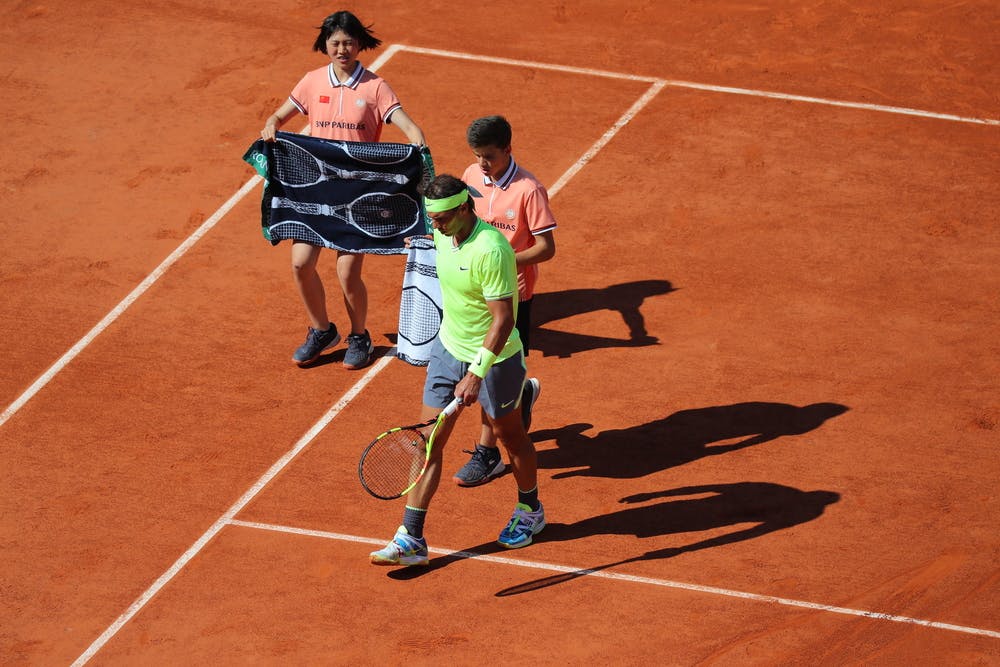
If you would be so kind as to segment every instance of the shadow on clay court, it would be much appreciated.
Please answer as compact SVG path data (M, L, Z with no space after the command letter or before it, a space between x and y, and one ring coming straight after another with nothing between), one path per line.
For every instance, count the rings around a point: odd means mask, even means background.
M430 573L459 561L488 555L499 554L507 556L511 555L511 551L498 545L495 540L454 552L448 555L432 557L427 566L407 567L387 570L387 577L397 580L411 580Z
M814 520L821 516L827 506L839 501L840 494L829 491L804 491L783 485L764 482L741 482L743 483L691 486L659 492L637 494L621 499L620 503L631 505L664 498L679 498L589 518L572 524L549 523L538 537L539 542L574 540L597 535L631 535L643 539L666 535L711 531L748 524L756 524L678 546L658 549L615 562L545 577L507 588L495 593L500 597L534 591L627 563L674 557L681 554L748 540ZM693 498L678 499L685 496L700 496Z
M634 505L664 498L671 500L639 506L585 519L572 524L549 523L536 538L538 542L569 541L600 535L627 535L647 539L665 535L697 533L755 524L674 547L662 548L610 563L545 577L499 591L496 596L507 596L533 591L627 563L668 558L686 553L748 540L814 520L822 515L827 506L839 501L840 494L829 491L807 491L768 482L740 482L742 483L690 486L664 491L636 494L620 499L622 505ZM490 541L448 555L432 558L427 567L412 567L389 570L386 576L399 580L414 579L461 560L499 553L511 557L528 557L530 550L512 552Z
M678 411L662 419L634 427L604 431L591 437L583 434L593 426L585 423L575 423L556 429L534 431L530 436L536 444L555 439L556 448L538 450L538 465L540 469L571 469L553 474L553 479L581 476L627 479L639 478L662 470L692 462L705 457L718 455L761 444L783 437L803 434L818 428L828 420L847 411L848 407L834 403L817 403L801 407L782 403L760 402L746 402L736 404Z
M676 291L670 282L665 280L644 280L610 286L605 288L564 290L560 292L536 293L533 299L531 312L533 328L530 349L539 351L544 356L568 357L572 354L595 349L648 346L658 344L659 340L647 332L641 308L646 299ZM618 311L629 330L629 338L616 338L564 332L545 328L546 324L582 314L603 310Z
M306 369L315 368L331 364L343 362L346 354L346 341L343 341L330 350L327 350L311 363L303 364L298 364L299 368ZM390 348L386 346L375 345L373 350L372 361L378 360L386 354ZM366 366L361 368L368 368Z

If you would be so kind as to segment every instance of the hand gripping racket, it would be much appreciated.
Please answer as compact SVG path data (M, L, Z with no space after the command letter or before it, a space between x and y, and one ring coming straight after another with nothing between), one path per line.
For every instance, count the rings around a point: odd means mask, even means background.
M344 179L390 182L405 184L410 180L405 174L380 172L361 170L355 171L342 169L324 162L300 146L290 141L278 137L273 148L274 177L286 187L303 187L315 185L325 180ZM349 148L338 143L338 146L354 157ZM369 145L359 144L355 151L356 152ZM372 145L370 152L378 151L378 145ZM406 149L410 146L401 145Z
M362 485L368 493L377 498L387 500L399 498L410 492L422 478L428 464L436 436L445 420L457 411L461 405L456 398L435 418L421 424L393 428L376 437L364 450L358 466L359 477ZM424 437L424 430L433 425L429 437Z
M402 193L391 194L374 192L361 195L351 203L331 206L323 204L300 202L285 198L273 197L272 208L290 208L302 214L312 215L335 216L355 227L372 238L391 238L409 230L420 221L421 215L417 201Z

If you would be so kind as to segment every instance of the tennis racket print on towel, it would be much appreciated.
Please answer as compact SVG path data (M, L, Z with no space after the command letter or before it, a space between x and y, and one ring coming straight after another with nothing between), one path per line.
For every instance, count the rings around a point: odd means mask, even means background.
M292 188L312 186L327 180L360 180L380 182L391 182L404 185L410 181L406 174L340 168L323 161L298 144L279 137L275 141L272 151L273 175L282 185ZM354 159L372 164L393 164L406 159L412 152L413 146L401 144L349 144L332 142Z
M242 157L264 181L261 205L261 230L265 239L273 245L289 240L352 253L377 254L406 254L405 237L426 232L420 185L426 172L434 169L426 147L386 142L333 141L294 133L278 132L274 141L255 140Z
M416 286L403 287L401 297L399 327L399 336L405 339L414 346L422 346L431 342L438 334L442 319L442 310L428 293Z
M417 201L404 194L390 194L377 192L363 194L348 204L330 206L325 204L299 202L291 199L276 197L272 198L272 210L290 209L300 214L321 216L336 217L369 236L378 239L388 239L409 231L422 219L420 207ZM271 224L273 228L285 223L280 222Z
M372 165L392 165L402 163L420 150L414 144L406 144L386 142L377 142L371 143L327 140L328 144L338 147L352 159Z
M433 241L420 235L410 236L407 259L404 269L398 321L397 358L415 366L428 366L434 342L439 330L443 316L441 292L436 269L436 254Z

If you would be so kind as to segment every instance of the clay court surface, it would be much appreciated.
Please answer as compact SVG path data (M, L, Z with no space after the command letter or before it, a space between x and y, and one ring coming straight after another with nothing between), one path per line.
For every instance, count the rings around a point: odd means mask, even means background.
M324 61L309 49L329 3L94 1L82 3L8 2L0 32L0 91L5 119L0 388L0 664L671 664L1000 664L1000 456L1000 68L1000 11L994 2L641 2L509 3L385 2L350 6L385 42L361 58L388 80L427 137L439 172L460 173L471 160L463 130L477 116L502 112L515 127L514 155L551 188L558 256L542 268L528 370L543 383L532 426L549 525L531 547L509 553L493 545L516 500L510 475L474 490L443 483L427 522L432 564L416 572L372 567L367 558L398 526L403 505L371 499L357 483L356 461L371 436L418 415L423 371L393 358L403 257L369 258L365 268L378 361L363 372L342 369L343 345L306 370L289 363L307 324L290 275L288 245L269 246L259 230L260 183L240 156L301 75ZM461 464L479 429L467 413L446 452L449 473ZM328 256L324 265L332 318L345 323Z

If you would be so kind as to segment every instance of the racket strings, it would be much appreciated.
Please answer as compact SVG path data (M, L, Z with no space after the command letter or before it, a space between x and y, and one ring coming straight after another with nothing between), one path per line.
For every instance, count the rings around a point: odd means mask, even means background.
M413 148L407 144L384 143L359 143L343 145L345 152L353 158L371 163L382 164L390 164L404 161L412 152Z
M387 238L402 233L413 225L419 210L416 202L405 195L397 194L393 195L377 195L363 196L351 204L349 209L351 222L368 235L378 238Z
M294 144L279 140L274 147L273 152L276 178L285 185L311 185L322 179L322 173L316 160L311 154Z
M362 479L367 489L380 496L393 497L414 483L422 471L426 458L426 440L420 431L413 429L402 429L387 433L379 437L370 447L364 458L362 469Z
M432 340L438 333L441 323L441 312L436 303L424 292L415 288L408 288L403 290L401 297L401 329L398 333L412 344L418 346L424 345Z
M304 241L318 247L324 247L327 241L310 227L302 222L287 220L274 223L268 228L268 233L270 238L277 241L284 240L297 240Z
M289 208L301 214L312 215L321 215L323 208L321 204L310 203L281 198L275 198L272 205L275 207L285 208Z
M338 168L332 165L324 165L319 158L296 144L283 140L277 140L274 151L275 174L278 180L287 186L305 186L317 184L324 178L324 168L335 178L394 182L404 184L410 180L403 174L379 172L367 170L359 170L355 171ZM370 149L373 153L390 152L382 150L376 145ZM392 159L390 164L399 160Z

